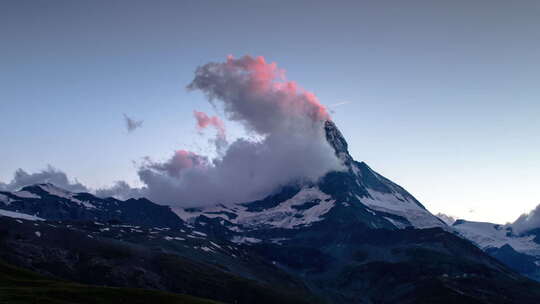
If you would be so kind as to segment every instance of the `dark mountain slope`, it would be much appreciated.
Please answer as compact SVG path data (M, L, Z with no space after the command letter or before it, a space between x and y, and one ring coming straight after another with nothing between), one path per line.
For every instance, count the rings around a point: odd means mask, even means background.
M18 268L0 261L0 303L19 304L63 304L67 303L90 304L106 304L110 303L131 304L163 303L178 304L206 304L219 303L214 301L183 295L149 290L126 288L116 288L85 285L52 279L27 270Z
M4 217L0 217L0 258L10 263L50 276L79 282L85 284L156 289L186 294L213 299L227 303L310 303L308 293L302 284L284 274L279 277L280 271L269 263L259 266L255 260L251 261L255 268L268 267L267 275L269 280L275 280L273 285L236 275L224 266L207 262L202 259L190 258L171 251L165 251L166 246L160 243L169 245L172 241L153 242L153 246L149 244L145 246L116 239L102 237L102 234L93 234L82 225L69 224L69 228L57 222L36 222ZM112 226L101 226L105 233L111 232ZM186 250L192 257L196 255L195 249ZM124 229L125 234L139 234L138 232L128 233L124 224L120 229ZM219 260L218 253L214 252L214 262ZM238 255L242 254L241 249L236 249ZM187 243L196 248L195 243ZM181 244L185 241L175 241Z

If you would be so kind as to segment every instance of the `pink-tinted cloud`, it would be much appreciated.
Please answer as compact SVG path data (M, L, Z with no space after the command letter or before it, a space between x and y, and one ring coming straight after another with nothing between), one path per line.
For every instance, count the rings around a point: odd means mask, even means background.
M223 102L225 111L230 119L243 123L249 128L260 134L268 134L274 132L276 129L298 124L298 119L308 123L324 121L330 119L327 109L322 105L314 94L302 88L292 81L286 81L286 70L278 68L277 63L269 63L261 56L257 57L245 56L238 59L228 56L227 61L223 63L209 63L197 69L195 78L188 88L201 90L212 100L219 100Z
M174 154L168 161L161 163L152 162L148 161L145 167L152 169L156 171L165 173L169 176L179 178L182 172L187 169L195 168L199 169L204 168L207 164L207 158L199 155L193 152L185 150L177 150Z
M218 132L219 137L225 138L226 134L225 127L223 122L219 117L215 116L208 116L206 113L194 110L194 115L197 121L197 127L201 130L211 126L215 127Z

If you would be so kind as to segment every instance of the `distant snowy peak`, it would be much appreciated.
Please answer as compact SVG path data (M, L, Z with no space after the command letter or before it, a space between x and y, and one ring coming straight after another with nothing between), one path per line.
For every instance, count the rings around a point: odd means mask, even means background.
M40 184L36 184L23 187L20 191L23 191L31 193L38 196L46 194L47 195L53 195L58 197L69 198L70 198L75 194L71 192L56 186L54 184L48 183L42 183Z
M91 202L93 200L93 196L85 193L74 193L56 186L50 183L42 183L40 184L30 185L22 188L19 192L15 192L15 194L21 192L31 194L25 198L46 198L55 197L67 203L75 204L87 209L94 209L99 208L99 205L96 205Z
M501 225L484 222L476 222L461 220L457 220L452 227L457 234L470 241L484 251L513 269L533 279L540 281L540 231L530 231L524 234L515 234L511 224Z
M471 241L484 251L491 248L501 248L506 245L510 246L518 252L538 257L540 258L540 245L536 240L536 236L532 234L524 235L518 235L514 234L510 225L501 225L484 222L477 222L461 220L457 220L452 227L459 235Z

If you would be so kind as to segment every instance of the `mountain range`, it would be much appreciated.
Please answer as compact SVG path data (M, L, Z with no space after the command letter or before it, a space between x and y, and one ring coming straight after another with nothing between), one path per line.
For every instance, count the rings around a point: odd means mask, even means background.
M347 142L333 122L325 121L324 128L326 139L343 165L343 170L330 172L316 182L297 181L283 186L261 200L196 208L173 208L156 204L145 198L124 200L97 197L89 193L73 193L49 184L29 185L13 192L0 192L0 258L6 262L47 276L86 284L153 289L185 294L227 303L418 303L538 303L540 299L540 284L532 279L539 279L540 243L539 229L516 235L509 227L485 223L477 223L460 220L450 226L431 213L405 189L374 171L366 163L355 161L349 154Z

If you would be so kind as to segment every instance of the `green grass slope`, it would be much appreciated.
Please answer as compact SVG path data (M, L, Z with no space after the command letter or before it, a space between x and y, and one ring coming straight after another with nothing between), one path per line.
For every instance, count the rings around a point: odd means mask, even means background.
M172 304L217 304L218 302L182 295L158 291L126 288L116 288L85 285L55 280L47 278L29 271L12 266L0 261L0 303L19 304L90 304L106 304L111 303L128 304L148 304L146 303L159 304L163 303Z

